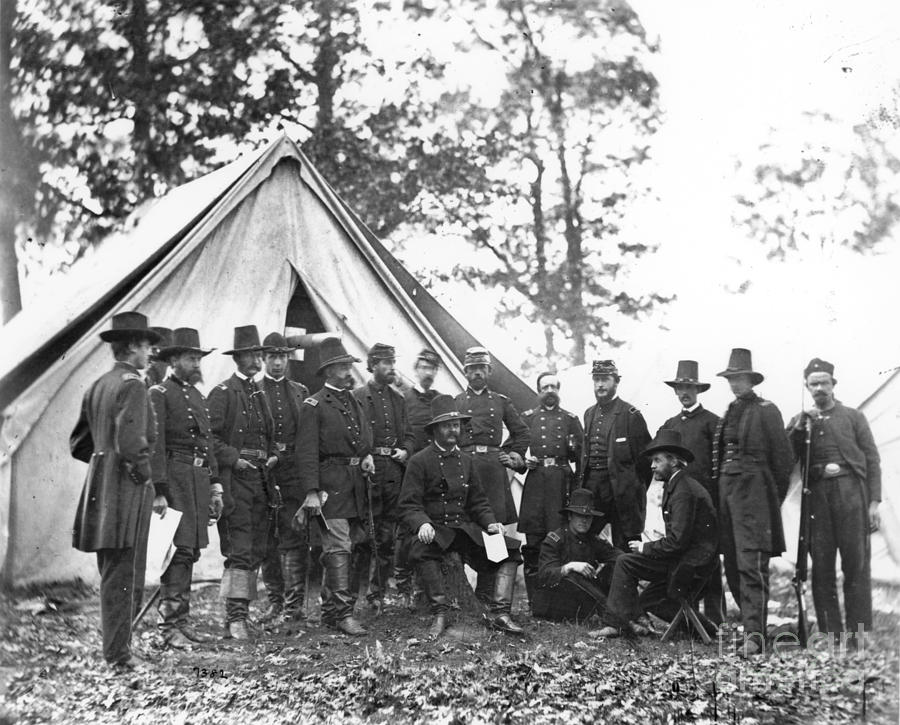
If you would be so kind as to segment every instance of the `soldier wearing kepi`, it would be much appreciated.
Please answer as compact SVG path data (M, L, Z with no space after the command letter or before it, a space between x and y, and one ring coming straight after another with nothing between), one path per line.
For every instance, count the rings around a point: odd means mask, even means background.
M223 353L232 356L237 369L233 375L210 391L209 406L215 454L224 489L225 509L218 525L225 566L221 586L221 595L226 601L226 637L248 639L249 602L256 598L256 583L257 571L265 556L267 528L267 498L264 475L278 462L277 452L271 436L273 423L264 393L254 379L261 369L264 346L260 344L257 327L251 325L234 328L234 348Z
M880 457L864 413L844 405L834 397L834 365L815 357L804 370L805 385L813 396L814 408L794 417L787 428L796 455L805 467L807 426L811 425L810 435L811 447L807 480L810 491L812 575L812 588L818 627L821 632L838 633L845 631L870 630L872 625L871 561L870 535L880 527L878 505L881 499L881 474ZM841 559L845 616L842 622L836 584L835 557L838 551Z
M328 337L321 345L319 351L321 363L317 374L325 377L324 387L304 401L298 445L298 461L301 485L305 496L303 506L296 517L299 522L322 514L327 525L321 532L325 580L322 590L322 622L351 636L363 635L367 632L353 616L359 585L357 561L368 559L370 548L365 524L368 512L364 475L374 473L371 429L359 403L351 392L353 387L352 364L361 360L348 354L340 340Z
M455 397L457 409L470 420L463 425L459 444L461 449L472 456L477 475L497 520L504 524L516 523L518 519L512 494L507 469L521 470L524 464L524 456L530 441L529 429L522 420L509 398L488 388L488 381L492 370L490 353L483 347L471 347L465 352L464 369L469 384L466 390ZM489 569L478 577L476 594L483 603L488 604L494 587ZM510 436L501 448L504 424Z
M96 552L100 581L100 609L104 659L116 670L131 670L141 662L131 654L130 642L136 584L142 584L145 561L139 561L139 551L145 551L152 509L163 515L166 510L165 485L151 486L150 453L155 440L156 426L146 387L138 371L146 367L151 344L159 340L158 335L147 327L147 318L138 312L123 312L112 317L112 329L100 333L101 340L110 343L116 361L112 369L95 381L84 396L80 418L71 439L72 455L90 464L74 522L73 547L81 551Z
M769 558L783 553L785 546L780 507L788 491L793 458L780 411L774 404L759 397L752 389L764 380L763 375L752 369L751 353L748 349L734 348L727 369L717 374L727 379L735 398L730 404L716 431L712 473L718 478L719 527L727 583L741 610L745 639L742 651L748 655L757 654L764 650L769 584Z
M367 600L377 611L381 611L387 581L393 572L394 544L397 533L397 506L406 462L414 452L415 440L409 423L404 397L390 386L396 381L395 360L395 347L377 342L367 352L367 367L373 378L364 385L355 389L353 393L359 403L372 431L375 471L371 478L372 515L374 519L374 560L369 581Z
M205 642L211 640L189 625L191 579L193 566L208 543L207 527L211 518L217 521L223 510L223 488L219 478L216 460L212 453L211 427L205 398L195 385L202 380L201 359L213 351L201 348L198 331L191 328L177 328L167 346L159 349L158 358L170 365L172 372L166 380L150 389L150 399L156 415L157 441L150 461L155 484L164 483L169 507L182 512L182 517L174 536L175 553L161 577L160 598L158 606L160 630L169 648L184 648L195 642Z
M145 382L148 388L161 383L166 379L169 366L169 361L161 357L159 353L161 349L167 348L172 345L173 331L169 327L151 326L150 329L159 335L159 339L155 344L151 346L151 352L145 374Z
M652 478L649 463L641 453L651 440L643 417L638 409L619 398L617 392L620 376L613 360L600 360L593 363L592 374L596 404L588 408L584 413L583 486L594 493L594 508L604 512L611 526L613 545L626 551L628 541L639 541L644 528L646 511L646 492Z
M560 381L555 374L547 372L538 376L537 383L539 406L523 413L522 420L530 429L530 451L525 460L526 473L519 516L518 531L526 534L526 542L522 549L525 582L530 604L537 584L541 544L548 533L564 527L566 522L564 507L575 480L579 480L583 437L583 428L576 415L559 407ZM575 464L574 474L570 462Z
M454 551L479 574L491 572L492 589L489 606L491 626L504 632L520 634L524 631L510 617L516 571L520 558L517 542L507 539L508 558L498 563L488 560L481 532L502 533L505 529L496 519L483 489L472 456L460 451L457 444L462 424L469 417L458 412L451 396L439 396L433 403L434 416L428 426L434 442L410 460L404 479L400 502L401 515L414 538L410 545L410 560L417 565L434 617L428 636L436 638L444 631L449 606L439 563L447 552Z
M272 434L278 460L270 473L270 512L266 557L261 570L270 604L266 619L271 622L281 616L281 630L290 634L305 618L305 600L309 550L308 528L291 526L303 499L297 456L297 448L302 403L310 393L305 386L286 377L290 356L295 350L280 333L272 332L262 341L265 348L265 373L261 382L272 417Z
M708 390L711 384L699 381L699 367L697 361L681 360L678 364L675 378L664 383L674 389L675 394L682 406L681 412L665 421L660 429L676 430L680 433L685 446L693 453L694 459L686 465L685 473L704 487L710 495L714 505L718 509L718 487L712 473L713 446L719 419L717 415L706 409L698 402L698 395ZM724 596L721 562L709 578L703 601L704 613L709 620L718 625L724 621L723 604Z

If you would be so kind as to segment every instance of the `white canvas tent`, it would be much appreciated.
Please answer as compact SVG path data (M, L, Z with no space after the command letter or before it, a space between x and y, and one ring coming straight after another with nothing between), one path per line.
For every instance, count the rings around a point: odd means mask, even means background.
M154 325L198 327L203 345L229 349L235 325L256 324L261 334L291 326L312 332L340 331L349 351L364 360L366 348L376 341L395 343L401 369L410 373L416 353L425 345L437 351L447 363L435 385L444 392L459 392L463 378L460 360L466 346L478 344L387 251L332 190L291 140L284 136L255 153L172 192L150 205L134 227L103 243L96 253L75 265L66 279L53 289L46 308L25 310L0 331L0 408L3 412L0 448L0 576L5 586L72 579L97 580L94 558L71 548L72 522L86 467L69 456L68 441L86 387L111 364L110 351L97 337L115 312L132 308L144 313ZM494 384L520 404L532 396L527 387L497 360ZM207 389L232 373L231 358L214 353L203 361ZM310 351L304 365L304 382L317 390L315 353ZM218 573L218 545L214 539L200 567Z

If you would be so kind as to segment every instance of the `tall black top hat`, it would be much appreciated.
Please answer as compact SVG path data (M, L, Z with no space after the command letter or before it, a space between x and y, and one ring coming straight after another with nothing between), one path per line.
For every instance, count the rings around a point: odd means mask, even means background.
M319 346L320 365L316 372L317 375L321 375L324 370L328 365L340 363L355 362L361 362L361 360L349 354L344 347L342 341L337 338L326 338Z
M174 332L169 343L166 347L161 347L158 354L159 358L164 360L173 356L189 352L195 353L205 356L211 353L216 348L208 349L202 349L200 343L199 334L197 330L193 328L177 328Z
M643 456L651 456L657 452L664 452L679 456L689 463L694 460L694 454L687 448L683 444L682 436L680 431L669 429L660 429L657 434L656 438L642 451Z
M111 329L100 332L99 337L105 342L112 342L133 339L137 337L147 339L151 345L156 343L161 339L161 335L148 326L147 316L135 311L127 311L113 315L111 322Z
M764 377L761 373L757 372L752 369L752 359L750 350L741 348L732 349L727 368L716 376L729 377L741 374L746 374L750 375L752 385L757 385L763 381Z
M248 352L261 352L265 350L265 346L261 345L258 332L255 325L247 325L234 328L234 337L233 348L222 353L226 355L233 355L237 353Z
M700 392L704 392L710 388L710 384L699 382L698 362L691 360L679 360L675 380L663 381L673 388L678 385L692 385L697 387Z
M437 395L431 403L432 419L424 426L425 432L430 431L433 426L439 423L450 421L458 421L463 422L471 419L471 416L460 413L457 409L454 398L449 395Z

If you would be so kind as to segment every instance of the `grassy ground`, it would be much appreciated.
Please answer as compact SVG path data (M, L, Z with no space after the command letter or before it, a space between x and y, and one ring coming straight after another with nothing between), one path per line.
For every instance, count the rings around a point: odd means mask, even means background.
M221 639L188 652L159 650L152 611L136 633L136 651L152 665L130 676L115 676L101 663L97 599L93 591L68 588L0 599L0 724L40 722L180 723L405 722L453 723L688 722L853 722L866 715L868 722L898 722L897 591L878 589L876 627L866 652L845 654L790 649L748 662L729 653L726 642L705 646L685 641L663 644L654 639L602 641L591 635L591 626L555 624L531 620L518 602L515 614L528 631L524 640L489 632L475 619L463 619L438 642L425 642L428 615L403 611L395 602L378 619L363 615L371 634L354 640L315 625L297 637L260 636L250 644ZM222 607L215 586L194 592L193 619L203 631L219 634ZM779 578L773 587L773 619L791 616L795 606L788 582Z

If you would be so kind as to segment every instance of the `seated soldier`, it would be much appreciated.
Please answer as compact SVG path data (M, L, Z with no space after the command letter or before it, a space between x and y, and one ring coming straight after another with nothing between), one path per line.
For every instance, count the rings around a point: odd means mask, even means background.
M435 639L446 628L446 613L449 608L440 563L446 553L454 551L476 572L496 574L489 609L491 613L490 623L495 629L519 635L524 631L512 621L510 614L516 571L521 558L516 539L507 539L508 558L497 564L487 558L481 532L504 533L504 526L497 522L472 464L472 457L458 448L460 424L470 417L457 412L452 396L437 396L432 404L432 419L425 428L427 434L432 436L433 442L410 459L404 477L399 502L399 515L412 534L408 542L409 560L418 570L434 619L428 635Z
M602 525L603 513L592 509L594 495L589 489L579 488L572 492L569 505L559 512L568 518L568 526L549 533L542 542L539 561L539 587L535 591L532 606L534 616L554 620L567 620L584 621L594 614L602 616L606 603L606 596L613 567L604 565L613 563L622 553L597 534L595 523Z
M648 633L649 621L642 613L648 611L669 622L678 613L679 603L673 598L699 594L691 591L695 576L704 576L710 571L717 552L717 519L710 495L703 486L684 472L685 465L693 460L693 453L683 446L680 432L663 429L644 451L644 455L651 457L654 479L664 482L662 506L666 535L661 539L649 542L628 542L632 552L617 558L607 601L606 625L598 634L609 637ZM637 586L640 579L650 583L638 597Z

